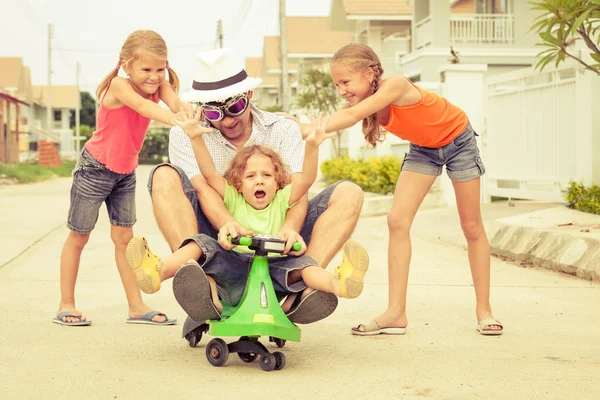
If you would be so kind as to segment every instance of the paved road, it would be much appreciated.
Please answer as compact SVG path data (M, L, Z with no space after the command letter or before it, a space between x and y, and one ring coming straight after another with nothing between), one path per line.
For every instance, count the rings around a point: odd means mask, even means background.
M185 314L175 302L169 282L158 294L146 297L148 303L180 320L180 325L169 327L126 325L126 303L114 263L106 214L102 214L83 256L77 291L78 306L95 323L89 328L69 328L50 323L59 301L58 268L61 248L68 231L63 224L68 206L69 179L63 178L40 184L0 188L0 244L3 256L0 260L0 371L0 399L184 399L205 395L214 399L253 398L462 399L538 399L597 399L600 391L597 381L600 371L599 284L543 270L523 268L494 258L492 262L492 297L496 316L506 324L506 334L497 338L479 336L475 330L474 297L464 246L454 209L423 211L416 219L413 232L413 258L409 291L409 331L404 337L352 337L348 327L368 320L384 309L387 299L387 231L384 217L361 218L354 237L367 247L372 259L364 293L356 300L341 300L337 311L329 319L303 328L302 342L286 344L287 365L284 370L264 373L257 364L245 365L233 355L223 369L210 366L204 356L205 337L197 348L190 348L180 335ZM145 234L156 251L166 255L168 249L156 227L145 185L148 167L138 169L138 215L137 234ZM548 206L528 203L509 208L502 205L485 206L486 220Z

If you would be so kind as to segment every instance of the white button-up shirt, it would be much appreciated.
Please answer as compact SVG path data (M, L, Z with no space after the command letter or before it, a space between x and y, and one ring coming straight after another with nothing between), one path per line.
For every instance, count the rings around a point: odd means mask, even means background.
M304 158L304 145L300 129L295 121L267 112L261 111L250 103L250 108L252 115L252 132L244 147L259 144L267 146L278 152L289 169L290 173L296 173L301 172ZM183 169L189 179L200 173L198 165L189 138L178 125L171 128L169 139L169 157L171 163ZM236 147L227 140L218 130L214 128L213 133L204 135L204 140L218 172L223 175L237 151Z

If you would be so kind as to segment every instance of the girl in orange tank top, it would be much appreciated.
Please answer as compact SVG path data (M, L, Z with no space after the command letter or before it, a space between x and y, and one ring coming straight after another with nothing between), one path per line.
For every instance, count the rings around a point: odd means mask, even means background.
M385 138L381 127L393 134L410 142L410 150L403 162L397 184L392 207L388 215L389 241L389 302L387 310L370 322L352 328L352 334L364 336L384 333L391 334L404 334L408 323L406 312L406 299L411 249L409 230L415 215L426 194L445 165L454 187L461 224L468 246L469 260L475 289L477 329L482 335L500 335L503 330L502 324L494 318L489 300L490 294L490 251L480 212L480 177L485 171L476 143L476 134L463 111L439 95L420 88L404 77L394 76L384 79L380 60L371 48L363 44L351 43L337 51L331 62L331 75L340 95L346 99L346 104L331 116L326 127L329 137L335 137L337 131L351 127L362 120L363 133L368 143L373 147Z
M74 292L82 252L96 223L101 205L105 202L111 225L111 237L115 246L115 257L128 302L128 322L166 325L176 323L164 314L153 310L144 303L133 272L128 265L125 252L127 244L133 236L133 226L136 220L135 207L135 171L143 141L151 119L172 125L172 120L183 105L177 95L178 77L168 65L166 43L156 32L139 30L132 33L123 44L117 65L105 78L99 86L96 94L101 103L97 119L97 129L84 147L74 172L67 226L70 231L61 253L60 272L61 298L57 314L53 322L64 325L90 325L91 321L75 308ZM169 106L170 111L157 106L160 99ZM129 78L117 77L121 66ZM169 82L164 81L168 70Z

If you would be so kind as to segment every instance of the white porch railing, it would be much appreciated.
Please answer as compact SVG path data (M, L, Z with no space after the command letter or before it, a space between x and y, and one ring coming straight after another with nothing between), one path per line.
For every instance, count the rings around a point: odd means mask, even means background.
M561 191L567 187L569 180L578 180L578 160L577 135L578 131L576 74L573 68L540 73L531 69L525 69L487 79L486 128L487 150L486 159L488 186L488 195L493 196L562 202L563 198Z
M430 16L418 21L415 25L415 46L417 50L430 44L432 40L433 34L433 25L431 21L431 17Z
M514 43L514 16L511 14L460 14L450 16L450 30L449 35L451 43L474 43L489 44ZM433 32L433 23L430 16L417 22L414 29L415 35L415 46L417 50L432 44Z
M512 43L514 39L513 30L514 18L512 14L462 14L460 15L452 15L450 19L450 37L452 43L482 43L486 44L493 43Z

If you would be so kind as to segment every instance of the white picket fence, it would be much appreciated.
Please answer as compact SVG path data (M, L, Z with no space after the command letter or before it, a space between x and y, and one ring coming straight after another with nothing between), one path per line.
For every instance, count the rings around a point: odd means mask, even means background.
M578 101L576 84L577 74L575 70L567 68L543 73L529 69L521 70L486 79L487 95L485 111L486 141L487 195L494 196L563 202L562 191L567 187L569 180L578 180L582 178L578 173L577 163L578 153L577 141L578 123L577 113Z

